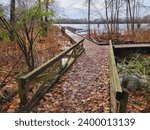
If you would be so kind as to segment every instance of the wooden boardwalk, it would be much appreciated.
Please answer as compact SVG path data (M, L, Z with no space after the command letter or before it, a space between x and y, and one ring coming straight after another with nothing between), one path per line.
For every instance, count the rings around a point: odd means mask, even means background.
M66 30L65 33L77 42L81 41L83 38L84 40L84 38L68 30Z
M38 106L32 111L35 112L99 112L110 112L110 93L109 82L108 51L109 46L100 46L90 41L86 40L85 40L83 44L85 51L75 62L69 70L60 78L59 82L55 84L51 90L46 94L40 102ZM71 32L67 30L66 33L68 35L77 42L81 41L83 38L78 35Z
M117 69L115 58L116 54L130 49L127 48L132 48L132 50L136 50L136 48L143 48L142 51L145 50L147 51L150 46L149 44L120 44L114 43L114 48L116 49L114 52L111 39L108 45L98 44L68 30L62 29L62 33L67 36L70 41L73 45L45 63L35 69L26 75L22 76L18 79L19 87L19 95L22 107L21 111L29 112L33 111L34 112L90 112L126 112L127 101L128 93L125 89L123 90L120 84ZM34 82L35 80L39 82L36 90L29 100L28 100L26 95L30 94L30 90L27 94L27 87L31 81ZM43 81L43 77L47 78ZM40 75L43 73L45 75Z

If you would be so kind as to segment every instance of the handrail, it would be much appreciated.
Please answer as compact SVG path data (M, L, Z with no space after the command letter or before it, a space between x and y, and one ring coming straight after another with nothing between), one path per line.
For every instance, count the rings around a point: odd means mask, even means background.
M84 39L83 39L76 43L66 50L62 52L53 58L47 61L47 62L36 68L32 71L25 75L18 78L19 93L20 101L21 101L20 106L26 110L24 111L30 111L31 109L37 101L39 101L41 98L49 89L54 83L56 83L59 78L73 63L78 56L84 51L83 44ZM54 66L54 68L48 73L52 74L51 80L48 86L46 87L40 86L37 90L32 97L30 101L29 100L27 101L27 88L28 83L38 77L49 68L51 67ZM63 66L62 62L63 58L67 59L67 60ZM44 89L46 90L43 90Z
M111 40L110 40L109 44L110 42L109 57L110 73L110 87L111 103L111 112L126 112L127 103L128 97L128 93L126 89L121 87L120 81L118 73L115 59L113 45L112 47L112 42Z
M71 43L75 43L77 42L73 39L71 39L73 38L69 36L71 35L67 35L66 32L67 29L63 28L65 27L60 27L61 30L63 34L64 35L69 39ZM83 39L84 39L84 38L83 37Z
M118 92L118 94L122 93L122 89L120 84L119 75L118 75L116 63L114 53L112 43L110 39L110 53L111 67L112 71L111 69L113 75L115 75L111 78L113 78L114 84L114 88L117 94Z
M34 77L38 75L44 71L50 66L60 59L73 49L84 41L84 39L81 40L81 41L75 44L68 49L62 52L56 56L45 63L40 66L29 73L24 76L20 77L20 79L26 80L30 80L29 81L34 79Z

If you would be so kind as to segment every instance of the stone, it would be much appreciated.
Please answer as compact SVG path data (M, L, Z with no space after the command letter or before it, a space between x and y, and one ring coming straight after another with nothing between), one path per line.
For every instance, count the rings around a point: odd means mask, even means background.
M125 75L122 74L120 75L119 76L121 82L121 86L127 88L134 90L137 90L140 86L141 84L139 79L141 79L137 76L135 75L123 74Z

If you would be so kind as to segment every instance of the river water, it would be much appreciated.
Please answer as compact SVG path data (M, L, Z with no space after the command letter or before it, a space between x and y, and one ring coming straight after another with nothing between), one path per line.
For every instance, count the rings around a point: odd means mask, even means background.
M63 26L67 26L79 29L82 29L83 30L82 34L83 33L87 32L87 28L88 28L87 24L57 24L55 25ZM91 31L95 31L94 30L101 32L107 32L106 25L107 24L91 24L90 28L91 26ZM126 31L126 27L127 29L126 24L119 24L119 27L120 33L124 33L122 32ZM150 24L141 24L140 27L142 29L150 29ZM135 28L137 28L137 24L136 23Z

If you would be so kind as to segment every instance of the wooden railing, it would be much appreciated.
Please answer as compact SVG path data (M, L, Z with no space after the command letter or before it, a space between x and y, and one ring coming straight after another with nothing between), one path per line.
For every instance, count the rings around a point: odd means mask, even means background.
M118 73L115 59L114 52L114 51L111 40L110 41L109 57L110 73L110 87L111 103L111 112L126 112L128 97L128 93L126 89L121 87L121 86Z
M53 84L57 82L60 77L72 64L79 55L84 51L83 44L84 39L83 38L80 42L76 43L69 48L53 58L48 61L40 66L29 73L19 78L18 77L19 91L19 95L21 103L20 103L21 108L20 109L24 112L30 112L32 109L39 101L44 95L47 91L48 92L53 85Z
M62 32L62 34L68 38L70 42L74 44L75 42L76 44L76 41L70 37L70 36L66 34L66 29L64 27L60 27L60 29ZM84 39L84 38L83 37L83 39Z

